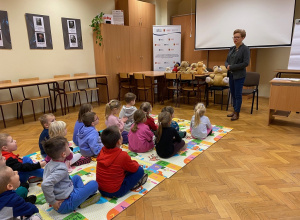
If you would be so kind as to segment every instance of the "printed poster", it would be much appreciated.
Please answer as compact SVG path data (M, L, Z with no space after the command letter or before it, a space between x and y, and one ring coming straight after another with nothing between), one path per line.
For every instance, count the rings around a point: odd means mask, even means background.
M78 47L77 35L75 34L69 34L69 41L70 47Z
M173 67L177 62L181 63L181 25L165 25L167 26L159 25L154 25L153 28L153 67L154 71L165 71L166 67L171 67L169 68L173 69Z
M33 16L34 30L37 32L45 32L44 23L44 19L43 17Z
M35 32L36 44L37 47L47 47L46 42L46 37L45 33L41 32Z
M74 20L67 20L68 32L69 33L76 33L76 21Z

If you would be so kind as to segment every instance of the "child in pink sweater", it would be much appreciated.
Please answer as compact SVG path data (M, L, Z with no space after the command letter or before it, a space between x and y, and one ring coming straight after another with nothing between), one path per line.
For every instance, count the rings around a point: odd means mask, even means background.
M150 129L148 125L145 124L145 123L147 119L145 112L140 109L134 112L134 122L128 135L129 145L129 150L134 152L141 153L146 152L154 148L153 138L154 134L153 133Z
M126 131L124 131L124 122L125 122L129 119L126 117L122 117L124 118L120 119L116 116L119 114L121 107L121 103L117 100L111 100L110 102L106 104L105 114L106 122L105 120L106 127L109 127L115 125L118 127L122 135L123 139L123 144L127 144L128 142L128 132Z

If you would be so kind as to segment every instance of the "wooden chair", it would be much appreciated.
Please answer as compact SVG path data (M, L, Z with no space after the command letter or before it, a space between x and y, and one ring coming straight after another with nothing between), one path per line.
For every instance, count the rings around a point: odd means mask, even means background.
M195 79L195 74L192 74L180 73L180 85L181 89L180 90L183 95L184 95L184 92L187 92L188 100L188 105L189 103L189 97L191 92L193 92L195 95L197 101L197 96L199 97L199 101L201 101L201 92L199 84L199 80L197 84L192 82L196 82Z
M118 98L120 101L121 91L123 89L129 90L129 91L134 93L134 91L136 87L132 81L131 82L131 78L129 74L130 73L120 73L118 74L119 80L119 91Z
M55 106L56 104L56 100L58 95L63 95L64 97L64 107L62 105L62 108L64 108L64 111L66 114L66 108L68 108L68 113L69 111L69 105L67 96L70 95L74 96L73 97L73 107L75 107L76 99L78 94L80 105L81 105L80 93L81 91L77 89L72 89L71 84L69 80L64 80L62 87L62 89L59 85L59 88L56 88L56 92L58 92L55 96ZM65 74L63 75L54 75L55 80L56 79L63 78L70 78L70 74Z
M93 91L96 91L98 103L98 105L100 105L99 94L99 88L97 87L90 87L89 82L89 80L88 79L84 79L80 80L76 80L77 91L78 90L85 92L87 100L88 103L88 97L87 92L91 91L91 102L92 104ZM85 87L80 89L79 90L78 81L85 81ZM87 73L78 73L73 75L76 77L77 76L86 76L89 74Z
M151 101L152 107L154 104L154 89L153 89L156 84L151 82L151 84L150 85L146 85L146 81L145 78L146 78L145 74L141 73L134 73L134 78L135 80L137 93L139 94L139 91L143 91L144 93L144 100L147 101L148 90L149 91L151 91ZM139 85L138 81L142 82Z
M6 124L4 115L3 110L3 106L14 104L17 104L17 118L19 118L19 107L20 109L20 117L22 118L23 124L24 122L22 111L22 99L14 99L12 93L11 88L8 88L9 94L10 96L10 100L0 101L0 106L3 122L5 128L6 128ZM2 80L4 81L0 81L0 84L4 84L11 83L11 80Z
M31 86L25 86L28 87L36 87L37 91L34 92L34 96L29 96L25 94L25 89L26 88L22 87L23 98L22 105L23 107L24 102L28 101L32 101L31 102L33 112L34 120L36 121L35 111L34 106L34 101L43 100L44 110L44 114L46 109L45 105L47 104L45 102L47 99L49 112L51 112L53 111L52 106L52 104L50 104L51 100L50 99L50 95L43 95L42 97L40 90L40 86L38 85L33 85ZM27 78L19 79L19 82L22 82L35 81L39 80L39 77L36 77L32 78Z
M172 91L172 96L174 101L174 91L176 94L176 102L175 106L177 106L178 105L179 93L180 88L179 83L180 85L179 78L180 74L176 73L165 73L164 76L165 81L164 86L164 90L167 90L168 100L169 98L169 91ZM165 92L163 92L162 96L162 104L163 102L164 104Z

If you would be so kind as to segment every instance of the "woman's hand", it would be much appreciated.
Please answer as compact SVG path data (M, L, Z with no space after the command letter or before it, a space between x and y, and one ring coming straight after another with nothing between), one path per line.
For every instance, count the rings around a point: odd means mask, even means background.
M227 68L227 70L230 70L230 65L228 65Z

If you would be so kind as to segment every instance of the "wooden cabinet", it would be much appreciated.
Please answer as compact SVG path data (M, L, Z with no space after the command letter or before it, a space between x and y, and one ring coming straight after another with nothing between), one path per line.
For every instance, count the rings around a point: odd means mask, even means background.
M130 59L129 28L128 26L124 26L105 24L101 24L101 30L103 38L102 47L95 43L95 35L94 38L94 48L95 58L96 74L103 75L109 75L108 79L109 91L110 99L117 98L118 94L118 82L117 73L122 72L126 72L130 71ZM100 94L101 100L105 100L106 97L102 98Z
M155 25L155 5L150 3L134 0L115 0L115 6L116 10L123 10L124 12L124 21L125 25L132 26L145 27L152 28L152 25Z
M130 67L131 71L144 71L151 70L152 66L153 59L152 40L152 29L148 28L136 27L130 27L130 45L131 63Z

